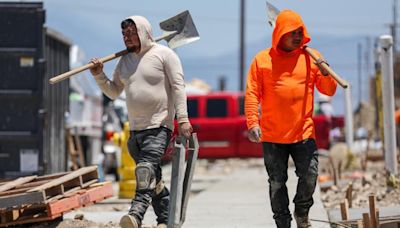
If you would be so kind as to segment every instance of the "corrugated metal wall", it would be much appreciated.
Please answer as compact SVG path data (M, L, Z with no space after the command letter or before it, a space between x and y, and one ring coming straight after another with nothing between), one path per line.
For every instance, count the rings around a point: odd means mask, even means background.
M44 148L45 172L48 173L52 173L66 170L66 161L65 129L66 121L65 115L69 108L69 80L65 80L51 86L48 82L50 78L69 70L69 56L70 42L60 34L48 28L46 32L45 45L45 59L46 65L43 90L43 101L46 112L44 131Z

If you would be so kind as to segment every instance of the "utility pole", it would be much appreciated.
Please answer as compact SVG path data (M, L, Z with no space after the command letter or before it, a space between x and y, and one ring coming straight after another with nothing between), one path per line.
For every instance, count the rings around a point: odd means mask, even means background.
M396 53L397 49L397 25L397 12L398 0L393 0L393 22L391 26L391 31L393 39L393 53Z
M370 93L371 89L371 61L370 57L371 51L371 42L370 37L367 36L366 39L366 46L364 54L365 70L366 68L365 73L367 81L367 87L368 89L366 95L368 95L368 99L371 103L371 97Z
M240 51L239 60L239 66L240 64L239 73L239 87L240 91L244 91L244 87L245 67L245 0L240 0L240 32L239 36L240 42L239 53Z
M362 63L362 44L360 43L358 43L357 48L358 56L357 61L358 69L357 67L358 79L358 105L361 106L362 96Z

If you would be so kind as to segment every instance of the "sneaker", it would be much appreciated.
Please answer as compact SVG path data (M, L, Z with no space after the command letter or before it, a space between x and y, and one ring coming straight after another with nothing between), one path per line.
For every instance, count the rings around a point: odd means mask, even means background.
M309 219L307 215L305 216L296 216L296 215L295 213L294 217L298 228L308 228L312 227Z
M129 215L125 215L121 218L120 222L120 226L123 228L139 228L138 222L137 221L133 216Z
M156 228L167 228L167 225L163 223L162 224L158 224Z

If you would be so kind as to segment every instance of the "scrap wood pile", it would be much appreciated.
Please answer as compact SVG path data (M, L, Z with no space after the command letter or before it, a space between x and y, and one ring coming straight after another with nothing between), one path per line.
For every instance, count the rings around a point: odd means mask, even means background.
M111 183L106 182L102 183L98 183L98 177L97 166L91 166L82 168L72 172L54 174L45 176L28 176L5 182L0 182L0 227L5 227L11 225L23 224L53 220L74 209L86 206L102 200L112 196L113 192Z
M347 147L337 144L332 147L327 156L322 156L320 160L321 166L319 180L321 199L327 211L330 222L334 222L346 225L349 227L400 227L400 185L396 177L387 173L383 159L383 155L382 151L375 151L371 150L362 154L356 155L348 152Z

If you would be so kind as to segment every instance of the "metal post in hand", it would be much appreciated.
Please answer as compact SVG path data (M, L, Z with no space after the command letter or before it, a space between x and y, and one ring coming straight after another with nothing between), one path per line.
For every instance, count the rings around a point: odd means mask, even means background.
M178 137L175 143L172 159L171 188L169 213L168 220L168 228L180 228L185 220L188 201L192 180L197 159L199 146L196 133L193 133L189 140L188 153L188 159L185 168L186 140Z

